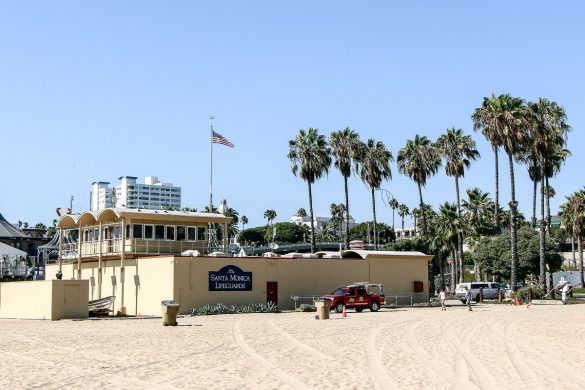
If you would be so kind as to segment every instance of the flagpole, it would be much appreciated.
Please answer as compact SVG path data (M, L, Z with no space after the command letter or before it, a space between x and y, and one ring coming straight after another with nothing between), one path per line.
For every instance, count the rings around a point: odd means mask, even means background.
M211 122L210 127L210 194L209 213L213 212L212 199L212 188L213 158L213 122L214 116L210 115L209 114L209 118Z

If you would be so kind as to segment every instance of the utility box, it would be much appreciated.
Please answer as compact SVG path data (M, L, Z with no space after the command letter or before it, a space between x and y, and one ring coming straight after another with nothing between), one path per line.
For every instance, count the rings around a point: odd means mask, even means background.
M423 287L423 282L421 281L414 281L414 293L420 293L424 292Z

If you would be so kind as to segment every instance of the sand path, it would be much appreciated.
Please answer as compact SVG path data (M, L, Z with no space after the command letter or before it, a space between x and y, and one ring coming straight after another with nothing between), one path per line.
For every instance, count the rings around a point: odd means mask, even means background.
M585 336L585 305L516 307L485 304L478 306L471 313L458 304L443 312L436 308L388 309L377 312L349 313L346 319L333 312L329 321L316 321L313 313L251 314L179 318L179 327L163 327L160 319L90 320L84 321L38 321L0 320L0 388L21 389L118 389L185 389L204 388L227 389L411 389L424 388L443 389L546 388L585 389Z

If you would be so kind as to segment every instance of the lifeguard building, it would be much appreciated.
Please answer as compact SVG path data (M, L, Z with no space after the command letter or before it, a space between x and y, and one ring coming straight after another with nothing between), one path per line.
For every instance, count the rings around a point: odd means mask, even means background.
M227 304L243 304L272 301L281 309L294 309L296 302L290 297L326 294L338 287L358 281L367 281L384 284L386 294L428 294L428 265L432 257L418 252L395 252L356 250L310 254L294 254L277 257L231 257L223 253L223 248L227 248L227 228L232 219L219 214L175 211L109 208L98 212L86 212L79 215L65 215L57 224L60 236L58 261L46 266L46 282L26 282L54 284L52 306L61 308L49 317L55 319L87 315L87 301L115 295L115 312L131 315L160 315L160 301L170 299L177 301L181 306L181 313L189 312L192 307L221 302ZM210 242L209 226L221 226L222 238L219 245ZM4 293L0 297L0 317L7 317L3 303ZM79 305L74 309L62 308L64 300L70 305ZM11 313L15 313L20 309L13 304ZM38 318L39 314L27 314L29 318Z

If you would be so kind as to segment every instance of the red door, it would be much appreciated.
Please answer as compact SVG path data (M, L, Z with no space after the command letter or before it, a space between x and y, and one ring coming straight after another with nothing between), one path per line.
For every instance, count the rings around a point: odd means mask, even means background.
M266 288L267 296L267 302L272 302L276 304L278 304L278 282L267 282L267 290Z

